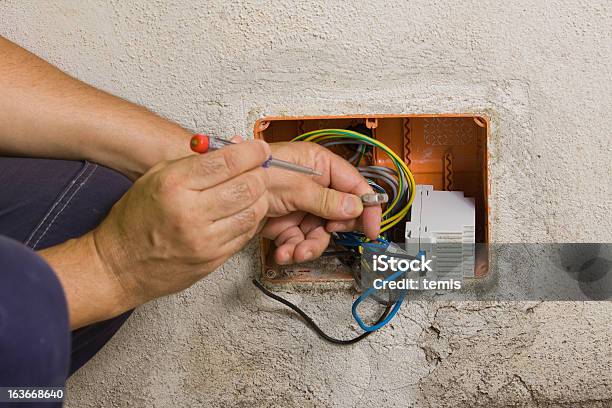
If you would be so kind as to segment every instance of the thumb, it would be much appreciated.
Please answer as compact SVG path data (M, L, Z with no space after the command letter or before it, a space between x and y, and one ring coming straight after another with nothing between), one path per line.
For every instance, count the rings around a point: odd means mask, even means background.
M315 182L310 182L312 183L299 189L292 197L293 205L298 209L329 220L348 220L356 218L360 216L363 210L363 206L361 200L358 196L323 187Z

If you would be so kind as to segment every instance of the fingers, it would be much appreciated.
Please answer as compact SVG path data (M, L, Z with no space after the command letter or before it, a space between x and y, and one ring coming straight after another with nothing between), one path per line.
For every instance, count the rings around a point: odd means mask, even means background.
M380 221L382 213L380 206L373 206L369 207L365 207L361 217L355 219L345 220L334 220L327 222L325 229L329 232L361 231L370 239L374 239L378 236L380 229Z
M362 232L370 239L376 239L380 231L380 223L382 211L380 206L373 206L369 207L366 207L362 215Z
M330 239L330 234L326 232L324 227L320 226L313 230L306 236L299 232L285 243L281 246L277 247L274 254L275 262L280 265L310 261L319 257L328 246Z
M366 228L364 225L364 221L370 217L375 218L368 223L371 225L375 222L379 223L381 211L377 211L377 213L372 214L373 212L368 211L367 213L364 209L364 214L359 218L354 219L350 220L340 221L330 221L325 225L325 229L329 232L336 232L359 231L365 232ZM366 234L368 238L373 239L378 236L378 231L376 231L376 236L372 236L367 233Z
M293 256L296 246L305 239L304 235L298 226L294 226L284 231L282 238L279 242L275 242L277 247L274 253L275 262L280 265L284 265L294 263Z
M269 219L265 226L261 232L263 237L273 240L276 240L284 231L293 226L298 226L302 221L306 215L306 213L301 211L296 211L286 215Z
M220 245L219 252L221 252L226 244L230 245L233 248L237 242L236 239L242 237L245 243L249 241L256 233L261 222L265 217L268 210L268 201L265 196L261 196L260 198L249 206L238 212L229 216L213 222L209 228L208 233L213 241L220 243L226 243Z
M282 265L291 263L293 259L293 253L296 245L304 239L304 234L298 225L305 219L306 213L300 211L296 211L280 217L269 219L261 232L263 237L273 240L277 248L275 251L275 262Z
M248 244L250 240L254 237L257 231L257 226L250 230L245 233L237 235L229 241L223 244L219 248L218 253L227 254L227 257L231 256L240 251L244 246Z
M320 217L333 220L346 220L358 217L363 211L363 206L360 198L355 195L324 187L311 180L305 180L302 186L294 192L294 205L300 210L305 211Z
M294 251L293 260L296 262L304 262L319 258L328 246L331 238L331 236L325 229L323 225L319 225L307 233L304 240L297 245ZM323 224L322 219L320 224Z
M325 227L328 232L338 232L359 231L363 231L364 227L360 219L351 219L353 220L339 221L331 221L327 222Z
M291 226L285 230L276 238L275 243L277 247L274 254L275 260L278 264L285 264L309 261L319 257L328 246L330 239L330 235L323 226L325 222L323 219L312 215L307 215L298 227L297 225Z
M163 170L166 184L171 183L181 184L188 188L198 190L205 190L250 170L261 166L271 155L270 148L266 142L255 140L227 146L219 150L199 155L192 155L172 163Z
M258 167L214 187L198 193L201 201L199 204L208 219L213 221L227 217L246 209L250 207L262 197L267 191L269 184L269 178L268 173L264 168Z
M332 221L328 225L327 232L344 231L351 231L358 227L368 238L373 239L377 237L380 230L380 222L382 211L380 206L375 206L363 207L361 200L358 196L323 187L311 181L309 181L297 194L295 205L299 209ZM360 192L364 190L360 185L354 191ZM335 226L334 229L330 229L331 226Z

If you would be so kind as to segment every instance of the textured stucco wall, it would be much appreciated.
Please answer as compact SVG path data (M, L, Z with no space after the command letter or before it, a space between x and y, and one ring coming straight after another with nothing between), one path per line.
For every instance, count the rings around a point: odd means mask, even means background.
M357 0L301 1L297 0L185 1L67 1L5 0L0 3L0 32L83 80L148 107L193 129L204 129L216 135L250 134L254 120L264 114L333 114L379 112L484 112L492 118L492 227L495 240L505 242L612 241L611 195L612 63L612 10L608 0L558 1L478 0L443 1ZM296 317L257 293L248 279L257 269L256 245L252 245L211 276L185 293L148 304L137 311L113 341L70 381L70 406L276 406L293 407L324 406L529 406L606 407L612 404L611 303L410 303L386 330L353 347L339 348L321 342ZM338 334L350 329L350 293L297 293L288 295Z

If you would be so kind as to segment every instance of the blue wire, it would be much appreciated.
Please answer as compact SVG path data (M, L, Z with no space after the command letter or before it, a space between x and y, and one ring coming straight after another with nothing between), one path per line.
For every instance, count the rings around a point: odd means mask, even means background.
M344 232L346 233L337 233L338 238L334 240L335 243L346 247L357 247L363 244L363 242L360 235L356 233Z
M407 293L407 289L402 289L398 300L389 314L384 320L377 324L369 326L364 323L357 311L357 306L372 294L376 290L374 287L370 287L353 302L352 307L352 314L357 323L363 330L368 332L375 331L381 328L391 321L400 308ZM405 271L398 271L386 278L383 282L388 282L393 280L402 275Z
M375 190L380 193L386 193L386 190L382 187L373 181L369 179L367 179L368 184L374 188L374 190Z
M372 287L366 290L363 294L356 299L352 306L352 315L360 327L367 332L376 331L391 321L391 320L399 310L407 293L407 289L401 290L399 299L395 304L393 308L385 319L378 323L372 326L366 325L360 317L357 311L357 306L364 300L370 296L376 289ZM370 242L364 242L362 234L350 232L341 232L337 233L338 239L334 239L337 244L348 247L362 247L371 251L375 251L386 250L390 243L385 238L379 237L375 240ZM386 278L384 282L392 281L405 272L399 271Z
M375 240L370 242L364 242L364 235L359 233L349 232L340 232L335 234L339 237L333 240L337 244L348 247L357 247L362 246L374 251L377 250L384 250L388 247L389 243L385 238L379 237Z

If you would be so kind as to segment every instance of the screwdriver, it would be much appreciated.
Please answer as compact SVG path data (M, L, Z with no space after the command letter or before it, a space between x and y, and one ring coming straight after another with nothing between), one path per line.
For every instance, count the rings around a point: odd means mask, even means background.
M202 134L196 134L191 138L190 145L192 151L202 154L211 151L217 150L223 147L234 144L233 142ZM274 158L271 155L263 164L263 168L273 167L282 168L287 170L309 175L322 176L322 173L314 169Z

